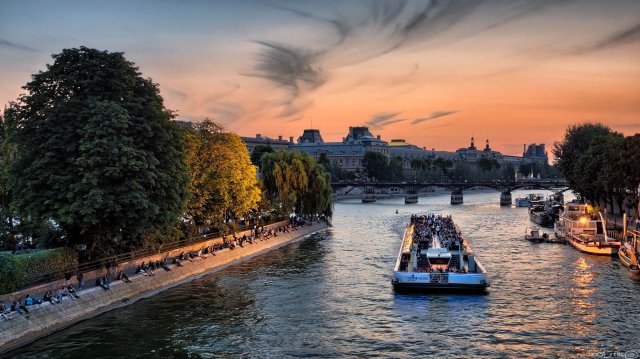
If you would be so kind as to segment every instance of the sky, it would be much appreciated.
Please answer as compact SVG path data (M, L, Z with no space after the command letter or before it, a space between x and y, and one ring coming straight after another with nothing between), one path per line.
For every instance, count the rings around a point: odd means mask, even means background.
M628 136L640 132L640 1L634 0L528 0L384 1L370 0L318 1L300 0L172 1L162 0L60 1L0 0L0 100L4 105L17 99L29 78L52 62L51 56L66 48L88 47L118 52L137 65L143 75L158 83L166 105L182 120L199 121L208 117L242 136L299 137L305 128L319 128L325 141L340 141L348 132L348 126L369 126L371 132L387 141L398 138L427 149L450 150L468 146L471 135L481 144L488 138L493 149L508 154L522 154L523 144L560 141L569 125L585 122L601 122Z

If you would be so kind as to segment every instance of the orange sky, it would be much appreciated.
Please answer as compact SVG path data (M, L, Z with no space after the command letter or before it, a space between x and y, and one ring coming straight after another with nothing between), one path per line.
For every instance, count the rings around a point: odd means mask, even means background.
M467 145L472 134L479 143L489 137L493 148L507 154L520 154L524 143L552 143L560 139L568 125L586 121L600 121L627 135L640 131L640 1L459 1L453 2L403 1L255 1L170 3L117 1L100 5L76 1L54 4L43 1L12 1L4 1L0 8L9 20L0 22L1 99L6 103L17 98L29 76L51 62L50 55L68 47L86 46L122 52L140 67L142 73L159 84L167 106L178 112L181 119L198 120L209 116L240 135L299 136L304 128L319 128L326 141L337 141L347 134L349 125L367 125L384 139L403 138L416 145L450 151Z

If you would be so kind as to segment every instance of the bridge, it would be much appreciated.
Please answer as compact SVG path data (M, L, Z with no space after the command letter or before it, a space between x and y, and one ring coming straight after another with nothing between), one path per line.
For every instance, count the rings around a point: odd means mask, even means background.
M416 182L418 181L394 182L366 181L357 180L335 181L331 183L332 189L337 196L348 195L357 188L360 193L376 196L374 194L414 194L428 192L435 187L446 188L451 190L451 204L463 204L463 191L476 187L490 188L501 192L500 199L500 205L511 205L512 202L511 191L518 189L541 189L550 190L556 192L563 192L569 190L566 180L546 179L528 179L526 180L504 180L482 181L452 180L430 181Z

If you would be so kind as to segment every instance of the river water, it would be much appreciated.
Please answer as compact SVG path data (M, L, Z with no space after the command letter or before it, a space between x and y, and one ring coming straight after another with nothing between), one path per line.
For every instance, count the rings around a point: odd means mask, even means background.
M422 197L417 205L405 205L402 198L384 199L372 204L362 204L355 200L336 203L332 228L281 249L73 326L10 354L18 358L127 358L294 357L403 357L420 358L436 356L463 358L490 357L640 357L640 340L638 336L640 284L616 259L595 257L581 254L569 246L553 244L531 244L523 239L525 227L530 224L526 208L500 208L498 192L466 191L463 205L450 206L448 193ZM470 241L478 257L493 278L488 295L434 294L394 294L390 282L403 231L412 213L451 214ZM514 191L514 199L525 192Z

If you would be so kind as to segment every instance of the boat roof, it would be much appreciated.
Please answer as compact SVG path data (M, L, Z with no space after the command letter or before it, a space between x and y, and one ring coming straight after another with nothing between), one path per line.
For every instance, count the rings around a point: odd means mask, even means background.
M427 251L427 257L430 258L451 258L451 253L445 248L429 248Z

